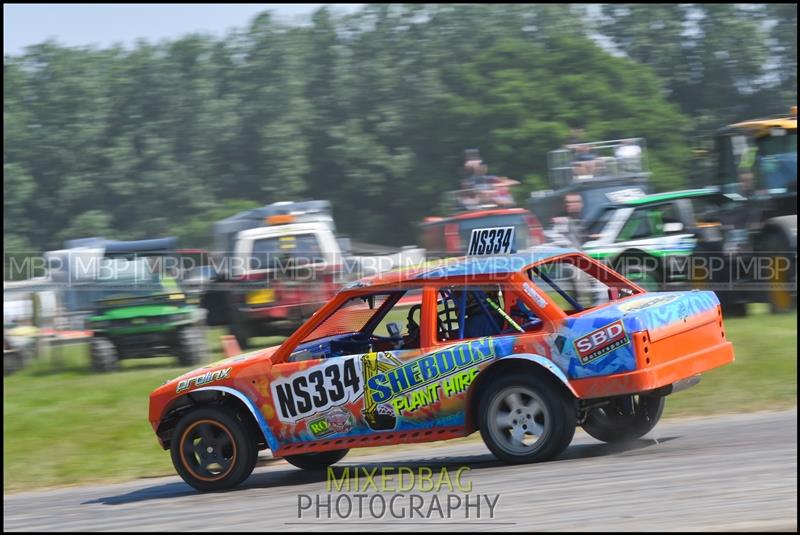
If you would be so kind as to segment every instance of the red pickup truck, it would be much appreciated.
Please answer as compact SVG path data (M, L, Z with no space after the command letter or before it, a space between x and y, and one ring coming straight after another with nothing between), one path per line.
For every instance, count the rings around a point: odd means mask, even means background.
M510 208L492 208L475 211L470 211L447 217L426 217L421 226L421 247L425 248L429 257L445 257L462 255L473 230L478 228L505 227L511 226L515 227L515 239L514 250L520 251L546 243L542 227L537 217L524 208L512 207Z

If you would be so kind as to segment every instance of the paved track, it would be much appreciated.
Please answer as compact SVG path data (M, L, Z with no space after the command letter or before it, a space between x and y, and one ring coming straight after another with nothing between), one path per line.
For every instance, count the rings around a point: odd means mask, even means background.
M788 411L662 422L648 437L622 447L601 444L579 431L569 449L557 461L527 466L506 466L497 462L478 439L411 447L352 451L338 469L378 469L390 463L415 470L428 465L438 475L443 465L453 472L463 465L472 468L461 480L472 485L470 498L474 504L478 494L497 500L492 518L483 497L480 520L476 518L477 508L453 507L450 520L446 519L447 494L464 495L444 488L439 493L421 492L421 486L396 499L394 511L399 517L404 506L406 518L395 519L388 508L380 519L381 501L374 501L371 514L368 504L376 492L368 489L359 520L357 492L327 492L325 476L304 472L276 459L260 467L241 488L229 492L203 495L195 492L176 477L138 480L129 483L16 494L4 497L4 529L9 530L187 530L321 531L348 530L394 531L446 529L455 530L575 530L598 531L623 530L797 530L797 408ZM298 517L299 494L334 500L330 520L325 509L320 510L322 519L316 519L313 507ZM348 501L355 510L347 519L336 516L336 499L343 499L340 512L345 514ZM434 507L431 519L418 518L433 508L434 494L441 499L442 515ZM411 492L420 495L416 517L410 518ZM381 493L386 505L395 493Z

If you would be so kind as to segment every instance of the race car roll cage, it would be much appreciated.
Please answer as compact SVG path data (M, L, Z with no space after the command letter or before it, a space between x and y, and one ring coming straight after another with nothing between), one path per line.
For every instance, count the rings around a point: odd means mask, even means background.
M585 309L541 271L541 266L563 262L569 263L610 287L625 287L631 290L629 295L645 293L644 289L611 270L601 263L577 252L570 252L533 262L519 270L500 273L487 273L452 276L420 277L374 284L365 283L342 291L288 338L276 351L271 358L273 365L286 362L300 347L337 337L330 336L312 340L305 339L333 315L346 302L356 297L367 298L372 295L383 294L397 294L384 302L358 332L340 334L344 336L358 334L372 336L372 332L387 313L407 291L422 288L419 348L434 348L452 343L452 340L439 340L431 326L438 323L437 297L436 292L443 288L456 285L463 286L465 291L470 287L495 285L512 288L518 299L543 322L544 327L553 330L553 325L570 316L578 316L591 311L593 307ZM530 273L535 273L565 299L575 310L569 315L545 292L538 289ZM526 284L539 296L537 300L525 291L518 291ZM459 336L463 338L463 314L460 309ZM466 300L462 299L459 308L466 307ZM507 335L498 328L498 335ZM492 306L477 300L483 306ZM484 309L490 318L489 310ZM540 306L537 301L545 304Z

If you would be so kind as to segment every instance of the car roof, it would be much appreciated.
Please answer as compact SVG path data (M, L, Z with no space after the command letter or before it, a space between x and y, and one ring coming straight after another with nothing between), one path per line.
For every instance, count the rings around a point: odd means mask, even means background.
M402 268L362 279L352 284L347 288L368 287L424 280L453 278L470 276L489 275L502 275L518 272L529 265L567 254L580 253L577 249L553 247L535 247L528 251L506 255L461 257L429 262L417 267Z
M715 188L704 188L700 189L694 189L660 193L648 195L635 199L625 201L616 205L618 207L623 207L638 206L655 203L679 199L706 196L720 194L719 190Z
M477 219L487 217L509 215L532 215L530 211L521 207L509 207L507 208L494 208L471 211L468 211L445 217L428 217L420 224L423 226L429 224Z

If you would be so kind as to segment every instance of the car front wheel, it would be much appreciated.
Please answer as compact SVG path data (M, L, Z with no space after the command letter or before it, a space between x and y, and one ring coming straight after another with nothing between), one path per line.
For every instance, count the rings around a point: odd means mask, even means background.
M90 349L90 357L93 370L100 373L115 371L119 369L119 357L117 349L115 345L110 339L100 336L96 336L91 340Z
M178 422L171 443L171 453L173 464L184 481L196 489L203 492L222 490L234 487L246 479L252 472L257 461L258 449L257 441L243 416L223 407L201 407L185 414Z

